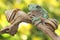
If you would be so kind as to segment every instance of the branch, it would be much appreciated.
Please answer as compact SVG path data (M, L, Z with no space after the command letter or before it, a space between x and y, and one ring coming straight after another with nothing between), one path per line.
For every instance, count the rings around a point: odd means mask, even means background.
M34 15L36 16L35 13L33 15L27 14L24 12L17 9L12 12L11 15L7 15L9 12L7 12L6 16L7 16L8 22L10 22L12 24L8 26L7 28L4 28L4 29L0 30L0 34L3 34L3 33L9 33L10 35L15 35L17 31L19 23L21 23L21 22L28 22L35 25L35 26L37 26L38 29L41 29L42 31L48 35L52 38L52 40L60 40L60 37L58 36L54 33L54 30L57 28L58 25L57 24L56 21L53 19L53 20L50 20L50 19L44 19L44 18L41 18L41 23L38 23L37 21L32 22L32 19L34 17ZM18 10L17 12L16 10ZM40 14L39 14L40 15ZM38 16L38 15L37 16ZM11 18L11 19L10 19ZM9 21L10 20L10 21Z

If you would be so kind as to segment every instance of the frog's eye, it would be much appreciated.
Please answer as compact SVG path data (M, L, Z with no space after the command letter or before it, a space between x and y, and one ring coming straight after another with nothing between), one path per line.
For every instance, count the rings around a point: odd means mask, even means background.
M37 5L36 8L41 8L41 7Z

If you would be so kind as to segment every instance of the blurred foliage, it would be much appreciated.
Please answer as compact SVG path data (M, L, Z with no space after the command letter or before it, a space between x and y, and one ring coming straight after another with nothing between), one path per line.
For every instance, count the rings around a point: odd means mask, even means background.
M41 6L47 10L49 14L50 18L54 18L57 19L58 23L58 29L54 32L56 33L58 33L56 34L60 36L60 0L0 0L0 29L1 29L9 25L9 24L6 19L5 12L6 10L10 9L14 9L18 8L26 12L27 14L29 12L28 7L28 5L34 3L32 4L37 4ZM0 35L0 40L51 40L49 37L40 30L39 30L36 28L34 28L36 27L28 23L21 23L18 29L18 31L16 35L14 36L12 36L8 34L4 34Z

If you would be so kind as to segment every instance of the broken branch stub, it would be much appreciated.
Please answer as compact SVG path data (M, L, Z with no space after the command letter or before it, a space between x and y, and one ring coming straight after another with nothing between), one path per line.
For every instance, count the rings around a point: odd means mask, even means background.
M12 35L16 34L18 27L19 23L24 22L29 22L30 24L31 20L30 18L25 12L18 10L20 9L16 9L13 11L9 11L6 12L6 16L9 23L10 22L12 24L7 27L9 28L5 28L1 30L0 29L0 33L8 33ZM11 14L9 13L12 12L11 13ZM11 15L7 15L9 14ZM7 31L7 29L8 29L8 30Z
M6 17L8 22L11 22L14 18L16 14L19 10L20 9L9 9L11 10L6 10L5 13Z

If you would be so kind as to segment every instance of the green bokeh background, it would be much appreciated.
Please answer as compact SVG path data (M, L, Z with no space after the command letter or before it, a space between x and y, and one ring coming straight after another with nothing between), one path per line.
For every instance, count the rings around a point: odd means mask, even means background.
M9 23L8 23L5 15L5 11L10 9L14 9L18 8L27 13L29 12L28 7L28 5L34 3L32 4L37 4L41 6L47 10L50 18L55 18L58 22L58 29L55 30L55 32L59 37L60 35L60 0L0 0L0 29L1 29L9 25ZM32 25L31 31L27 31L27 32L26 34L23 30L27 28L28 30L30 28L28 24L28 27L24 27L20 26L23 28L21 28L23 33L20 32L22 31L18 32L17 33L15 36L12 36L8 34L4 34L0 35L0 40L51 40L51 38L45 34L40 30L39 31L36 27L35 29ZM23 22L22 25L24 25ZM28 36L28 34L29 34L29 35Z

